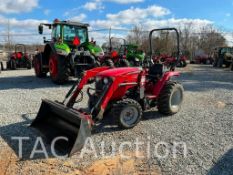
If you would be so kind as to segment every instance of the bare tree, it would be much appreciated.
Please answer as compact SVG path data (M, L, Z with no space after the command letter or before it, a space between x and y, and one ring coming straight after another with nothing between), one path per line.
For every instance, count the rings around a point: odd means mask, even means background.
M180 41L180 50L187 56L188 56L191 60L196 50L203 50L205 53L210 55L214 48L217 47L222 46L226 46L226 40L222 34L212 25L207 25L201 28L199 28L192 23L191 22L186 24L179 27ZM153 36L152 41L153 48L154 52L158 53L162 53L171 54L176 50L176 37L174 33L166 32L159 32ZM147 32L143 31L142 27L138 26L135 26L128 35L127 38L129 42L137 44L141 48L146 52L148 52L149 44L148 35L150 34Z
M211 54L214 48L219 47L226 46L226 40L222 34L218 31L211 25L209 25L202 28L200 36L199 35L198 47L203 49L207 54Z
M134 28L132 29L127 37L128 42L133 43L138 45L142 45L142 41L144 37L143 27L141 26L134 26Z

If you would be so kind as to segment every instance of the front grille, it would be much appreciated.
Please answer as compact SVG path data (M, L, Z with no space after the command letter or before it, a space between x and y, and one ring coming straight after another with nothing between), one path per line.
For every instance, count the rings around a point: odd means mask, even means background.
M89 56L76 56L74 60L75 64L93 64L93 58Z

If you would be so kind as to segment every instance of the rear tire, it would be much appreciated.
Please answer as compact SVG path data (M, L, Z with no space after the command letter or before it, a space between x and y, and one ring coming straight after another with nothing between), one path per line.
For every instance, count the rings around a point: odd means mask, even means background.
M140 104L136 101L132 99L124 99L119 101L118 101L113 105L113 109L112 110L114 118L117 119L117 120L119 127L126 129L132 128L137 125L140 120L141 120L142 116L142 108Z
M69 72L69 68L66 61L65 57L54 53L53 52L50 56L49 61L49 68L50 76L52 80L55 84L63 84L67 82L70 74Z
M176 113L181 109L181 105L183 101L183 94L184 90L182 85L176 82L170 81L166 83L161 92L159 96L158 103L158 109L160 113L167 115L172 115Z
M99 67L101 66L100 62L97 60L96 59L94 66L94 68Z
M228 68L232 65L230 64L232 63L228 62L226 64L225 62L225 67Z
M130 64L128 60L124 59L120 59L119 62L119 67L130 67Z
M40 60L39 55L36 55L34 58L33 62L34 66L35 73L36 77L41 78L42 78L46 77L47 73L43 72L42 67L41 58Z

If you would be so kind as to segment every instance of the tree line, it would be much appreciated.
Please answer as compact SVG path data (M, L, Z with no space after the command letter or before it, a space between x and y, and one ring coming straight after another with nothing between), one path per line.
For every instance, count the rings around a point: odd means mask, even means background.
M212 25L208 25L198 28L192 23L190 23L178 28L179 33L180 37L180 49L182 53L191 58L195 55L195 52L201 50L207 55L211 56L211 55L216 47L222 47L227 46L227 41L223 34L219 31ZM176 49L176 37L174 33L168 32L158 32L153 35L152 41L153 51L159 54L172 54ZM135 26L130 32L127 37L127 42L137 44L141 49L147 53L149 52L148 47L149 49L149 32L144 32L143 27L141 26Z

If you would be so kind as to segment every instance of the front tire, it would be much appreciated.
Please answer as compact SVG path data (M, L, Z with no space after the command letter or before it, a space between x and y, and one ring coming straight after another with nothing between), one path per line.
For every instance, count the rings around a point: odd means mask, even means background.
M140 120L141 120L142 116L142 108L140 104L136 101L132 99L122 99L124 100L117 101L116 104L113 105L113 113L115 120L116 118L119 126L120 127L126 129L132 128L137 125Z
M29 59L27 62L27 66L26 66L29 71L32 67L32 63Z
M118 64L120 68L121 67L130 67L130 64L128 60L124 59L120 59Z
M161 92L159 96L158 103L158 109L160 113L167 115L172 115L178 112L181 108L181 107L183 100L183 94L184 90L182 85L176 82L175 82L170 81L166 83Z
M1 68L2 72L4 69L3 62L0 62L1 66L0 70Z
M10 59L7 63L7 69L14 70L16 70L16 61L14 59Z
M187 66L187 62L186 61L182 61L182 67L186 67Z
M63 84L67 82L70 74L69 73L69 68L66 61L65 57L54 53L53 52L50 56L49 61L49 69L51 80L56 84Z
M110 59L105 60L102 64L102 66L114 67L114 62Z
M217 66L218 68L222 68L223 64L223 58L221 57L219 58L218 58L217 62Z

